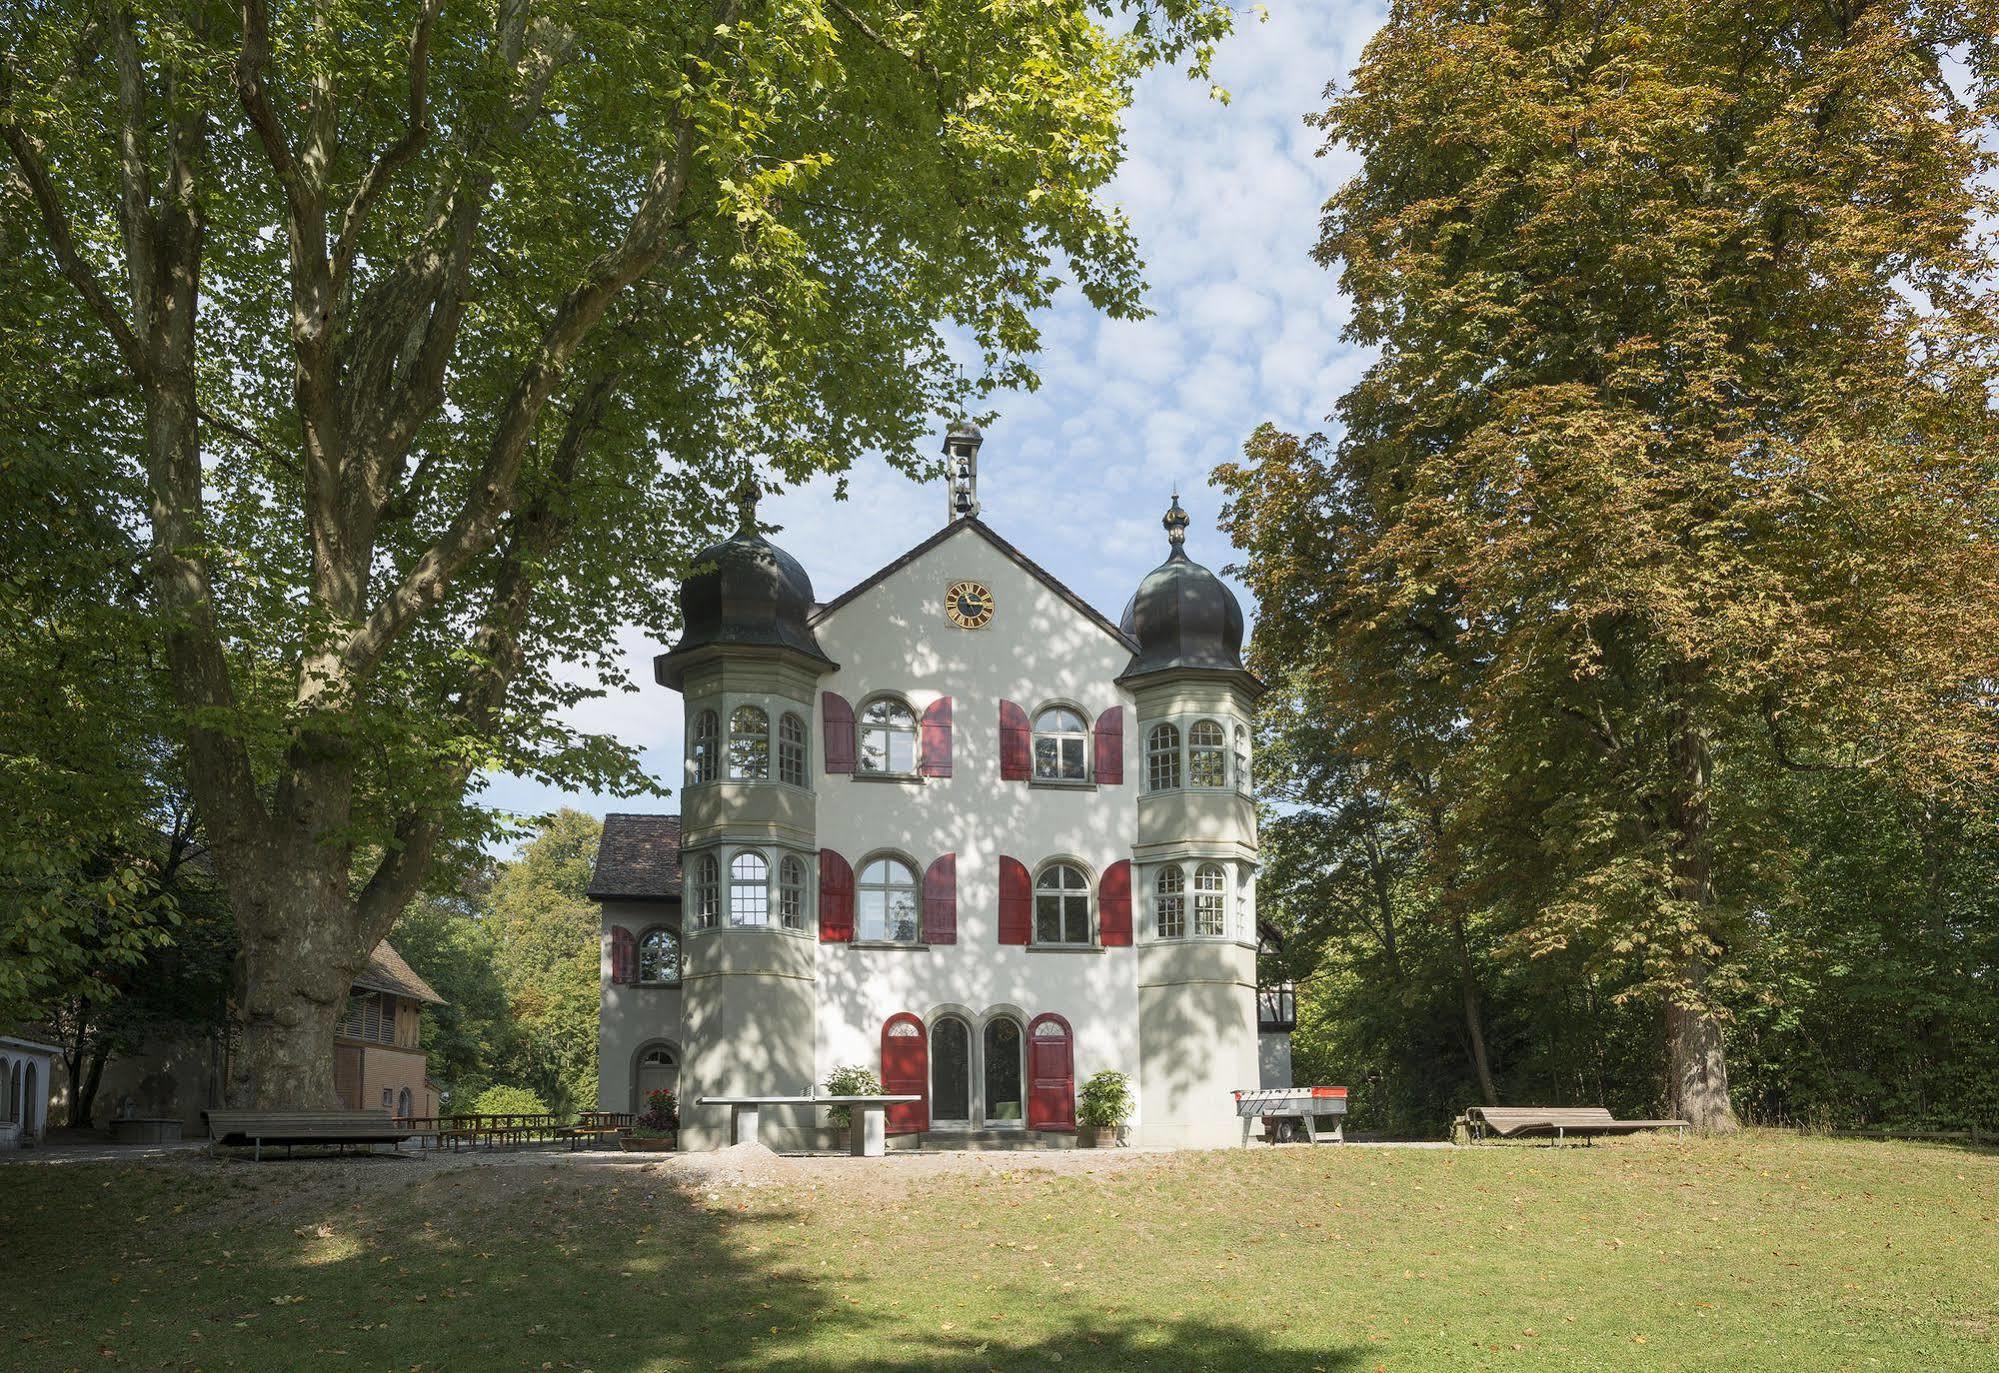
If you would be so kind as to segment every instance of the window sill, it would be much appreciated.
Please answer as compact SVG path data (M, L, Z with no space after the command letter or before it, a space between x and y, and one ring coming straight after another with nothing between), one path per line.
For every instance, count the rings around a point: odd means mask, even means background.
M1030 788L1057 791L1094 792L1098 789L1098 783L1088 780L1052 779L1030 778L1028 784Z
M880 940L853 939L845 942L849 948L873 950L916 951L928 952L932 945L918 941Z
M639 990L668 990L677 991L681 990L682 984L678 981L640 981L628 984Z
M928 780L925 775L918 773L901 773L866 771L857 768L850 776L855 782L883 783L913 785L922 785Z
M685 932L689 936L698 937L727 932L760 935L779 935L795 938L806 938L811 932L802 928L791 928L773 924L751 925L720 924L711 926L692 926Z
M1030 943L1024 948L1031 953L1072 954L1102 954L1106 952L1105 947L1099 944L1076 944Z

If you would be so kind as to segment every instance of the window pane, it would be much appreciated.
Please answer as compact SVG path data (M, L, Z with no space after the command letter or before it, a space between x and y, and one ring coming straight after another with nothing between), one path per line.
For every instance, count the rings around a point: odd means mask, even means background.
M1056 895L1041 895L1036 900L1036 938L1039 942L1052 943L1061 942L1061 898Z
M858 765L862 771L890 773L911 773L915 771L916 717L909 707L894 699L881 699L870 703L863 709L858 737Z
M1225 735L1220 725L1212 721L1200 721L1188 731L1189 771L1189 786L1219 788L1226 785Z
M906 864L894 859L882 858L865 864L857 888L857 935L863 939L914 942L919 936L918 904L914 874Z
M769 774L768 718L764 711L754 706L741 706L731 716L731 734L729 742L729 774L732 778L756 780L767 778Z
M717 742L718 720L714 711L703 711L697 714L691 748L692 767L695 783L713 782L717 774Z
M733 926L761 926L768 923L768 904L767 865L762 857L753 853L739 854L731 863L730 921Z
M1201 867L1195 875L1195 933L1200 936L1217 937L1226 934L1225 909L1225 875L1219 866L1208 864Z
M805 786L806 762L805 730L802 721L795 715L787 713L781 718L778 749L779 781L796 786Z
M678 940L671 930L655 929L645 935L640 944L638 977L640 982L669 983L679 980L679 953Z
M1156 791L1177 788L1180 784L1179 735L1177 728L1169 724L1155 726L1148 736L1148 789Z

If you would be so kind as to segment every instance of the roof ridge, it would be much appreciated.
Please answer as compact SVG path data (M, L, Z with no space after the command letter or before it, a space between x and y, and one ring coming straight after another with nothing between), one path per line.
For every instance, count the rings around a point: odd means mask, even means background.
M966 516L950 522L898 557L878 569L829 601L815 607L808 617L808 623L815 626L830 614L887 579L942 543L963 526L971 528L1031 576L1042 583L1130 651L1136 653L1139 649L1137 642L1116 623L977 516Z

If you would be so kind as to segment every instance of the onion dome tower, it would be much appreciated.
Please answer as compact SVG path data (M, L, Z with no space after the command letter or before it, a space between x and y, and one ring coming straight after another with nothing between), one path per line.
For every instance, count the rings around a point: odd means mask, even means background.
M1121 628L1137 647L1119 680L1134 696L1143 772L1134 863L1135 906L1146 912L1139 943L1140 1094L1153 1142L1173 1146L1213 1147L1234 1142L1238 1132L1230 1092L1259 1085L1255 952L1256 816L1251 787L1250 746L1257 702L1265 687L1243 664L1244 613L1232 590L1185 551L1189 519L1176 494L1163 520L1169 545L1166 561L1146 575L1125 611Z
M657 681L683 694L687 753L682 802L682 873L681 1087L683 1148L706 1149L727 1144L729 1110L695 1105L698 1097L810 1094L814 1073L818 859L812 737L819 678L835 669L811 630L814 591L803 566L758 531L753 491L744 491L738 531L699 554L679 594L685 630L673 649L654 660ZM771 1112L766 1137L803 1144L813 1123L808 1112Z

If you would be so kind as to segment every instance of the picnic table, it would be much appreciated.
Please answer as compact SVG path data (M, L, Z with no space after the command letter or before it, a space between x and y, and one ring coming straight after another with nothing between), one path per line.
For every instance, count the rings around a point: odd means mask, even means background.
M579 1113L575 1122L559 1131L560 1135L568 1140L572 1152L582 1147L593 1147L606 1137L613 1138L633 1128L636 1119L631 1112L587 1111Z
M213 1142L222 1146L253 1147L255 1161L260 1161L264 1144L284 1144L288 1158L294 1144L331 1144L343 1148L358 1144L400 1143L416 1132L395 1122L389 1112L381 1110L300 1112L211 1110L204 1113Z
M704 1097L696 1098L696 1105L729 1107L731 1111L731 1145L759 1139L761 1109L769 1105L848 1106L858 1117L850 1129L850 1154L856 1157L882 1157L885 1153L885 1113L887 1106L923 1100L919 1094L878 1094L825 1096L807 1095L781 1096Z

